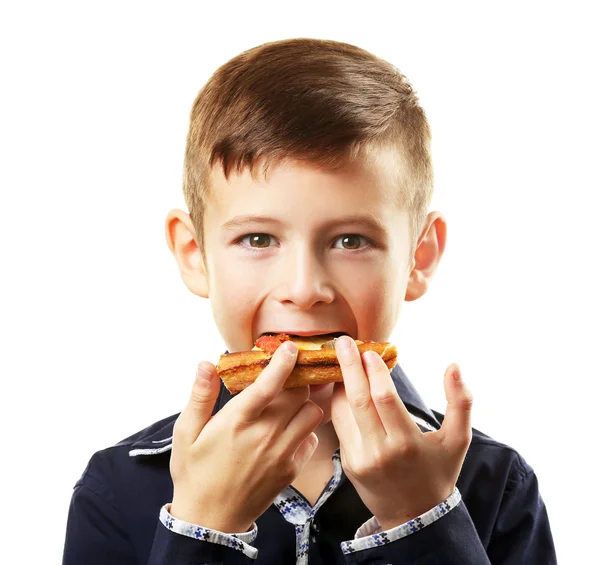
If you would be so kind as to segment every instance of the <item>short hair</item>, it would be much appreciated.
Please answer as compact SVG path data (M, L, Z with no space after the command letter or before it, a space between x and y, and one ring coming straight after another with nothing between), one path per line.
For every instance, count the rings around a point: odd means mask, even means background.
M199 92L192 107L184 161L183 191L200 249L204 257L203 219L211 172L214 166L221 166L226 179L234 168L240 173L248 167L254 179L258 163L262 163L265 177L269 167L288 159L309 164L328 170L335 170L381 148L397 150L399 162L403 164L402 181L398 180L398 202L408 209L412 241L411 256L425 220L433 191L433 171L430 153L431 134L425 114L411 85L403 74L392 64L354 45L330 40L298 38L266 43L243 52L218 68Z

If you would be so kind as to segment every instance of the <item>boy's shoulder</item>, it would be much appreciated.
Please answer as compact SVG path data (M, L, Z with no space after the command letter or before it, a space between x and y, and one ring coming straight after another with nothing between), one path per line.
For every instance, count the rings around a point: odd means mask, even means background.
M110 446L94 452L75 487L82 486L104 490L108 487L135 481L140 470L144 467L154 467L159 466L168 468L168 453L171 449L173 428L179 413L160 420ZM150 456L158 456L162 453L164 457L137 457L141 455ZM138 461L148 465L136 465Z
M518 451L514 448L489 436L476 428L472 427L472 439L465 460L465 465L472 461L481 464L489 464L493 463L495 467L500 466L510 468L512 475L508 478L516 480L521 479L534 472L532 468ZM432 411L441 425L443 422L445 415L434 410Z
M129 456L133 457L139 454L150 455L161 453L169 450L172 442L173 428L179 413L178 413L162 419L131 435L115 444L112 448L119 448L128 451Z

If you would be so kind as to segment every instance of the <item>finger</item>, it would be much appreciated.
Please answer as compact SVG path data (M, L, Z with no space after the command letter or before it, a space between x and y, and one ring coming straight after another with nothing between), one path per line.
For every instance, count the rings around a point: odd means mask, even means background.
M387 435L393 435L420 432L399 396L390 374L389 370L382 358L374 351L366 351L362 357L369 381L371 398Z
M220 385L215 366L208 362L203 362L198 365L196 376L188 403L175 422L173 436L173 443L182 443L190 446L197 438L204 427L211 417L214 406L220 390Z
M292 454L296 452L300 445L306 438L306 437L318 427L322 420L323 416L323 410L312 401L307 400L297 412L288 424L281 437L283 442L291 448Z
M309 399L310 395L309 386L282 389L275 399L260 413L260 419L265 421L270 420L282 431L286 428L302 407Z
M285 382L294 368L297 358L297 345L291 341L286 341L276 350L267 366L260 374L253 384L240 393L240 416L249 420L256 419L267 406L272 402L282 389Z
M369 384L358 348L355 342L347 336L336 339L336 352L342 372L346 396L355 419L362 436L371 440L385 437L385 431L371 397Z
M466 452L470 443L472 435L471 426L471 414L473 402L472 396L462 379L460 368L457 364L452 364L446 370L444 377L444 384L447 402L447 408L444 420L441 428L439 432L444 443L457 451Z
M318 445L318 438L317 436L313 431L301 444L294 455L293 460L296 467L297 474L299 474L312 457Z
M346 395L345 388L343 383L336 383L335 385L331 403L331 420L341 445L348 451L356 451L360 446L362 441L361 434Z

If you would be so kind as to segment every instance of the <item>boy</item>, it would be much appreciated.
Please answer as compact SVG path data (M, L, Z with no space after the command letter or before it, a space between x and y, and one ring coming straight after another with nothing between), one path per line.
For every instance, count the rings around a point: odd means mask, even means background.
M427 120L409 83L393 66L358 48L337 42L301 39L270 43L242 53L219 69L200 92L192 109L185 161L184 191L190 214L175 209L167 216L166 237L185 284L196 295L210 299L215 320L229 351L249 350L260 335L269 332L309 335L342 332L348 335L335 343L345 383L281 390L296 360L297 349L289 342L279 348L256 382L233 398L222 385L211 362L200 362L190 401L181 414L166 419L93 456L75 490L70 508L64 564L374 564L546 564L555 562L550 527L534 473L518 454L470 427L471 397L455 364L443 376L448 405L445 416L427 408L398 365L390 374L380 357L359 354L353 339L388 340L404 302L424 295L445 249L446 222L438 212L427 213L433 182Z

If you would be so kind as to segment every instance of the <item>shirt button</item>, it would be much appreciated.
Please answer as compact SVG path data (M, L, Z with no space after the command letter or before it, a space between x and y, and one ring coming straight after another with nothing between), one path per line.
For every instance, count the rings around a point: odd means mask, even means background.
M313 536L317 536L320 532L320 524L317 519L313 519L311 523L311 532Z

